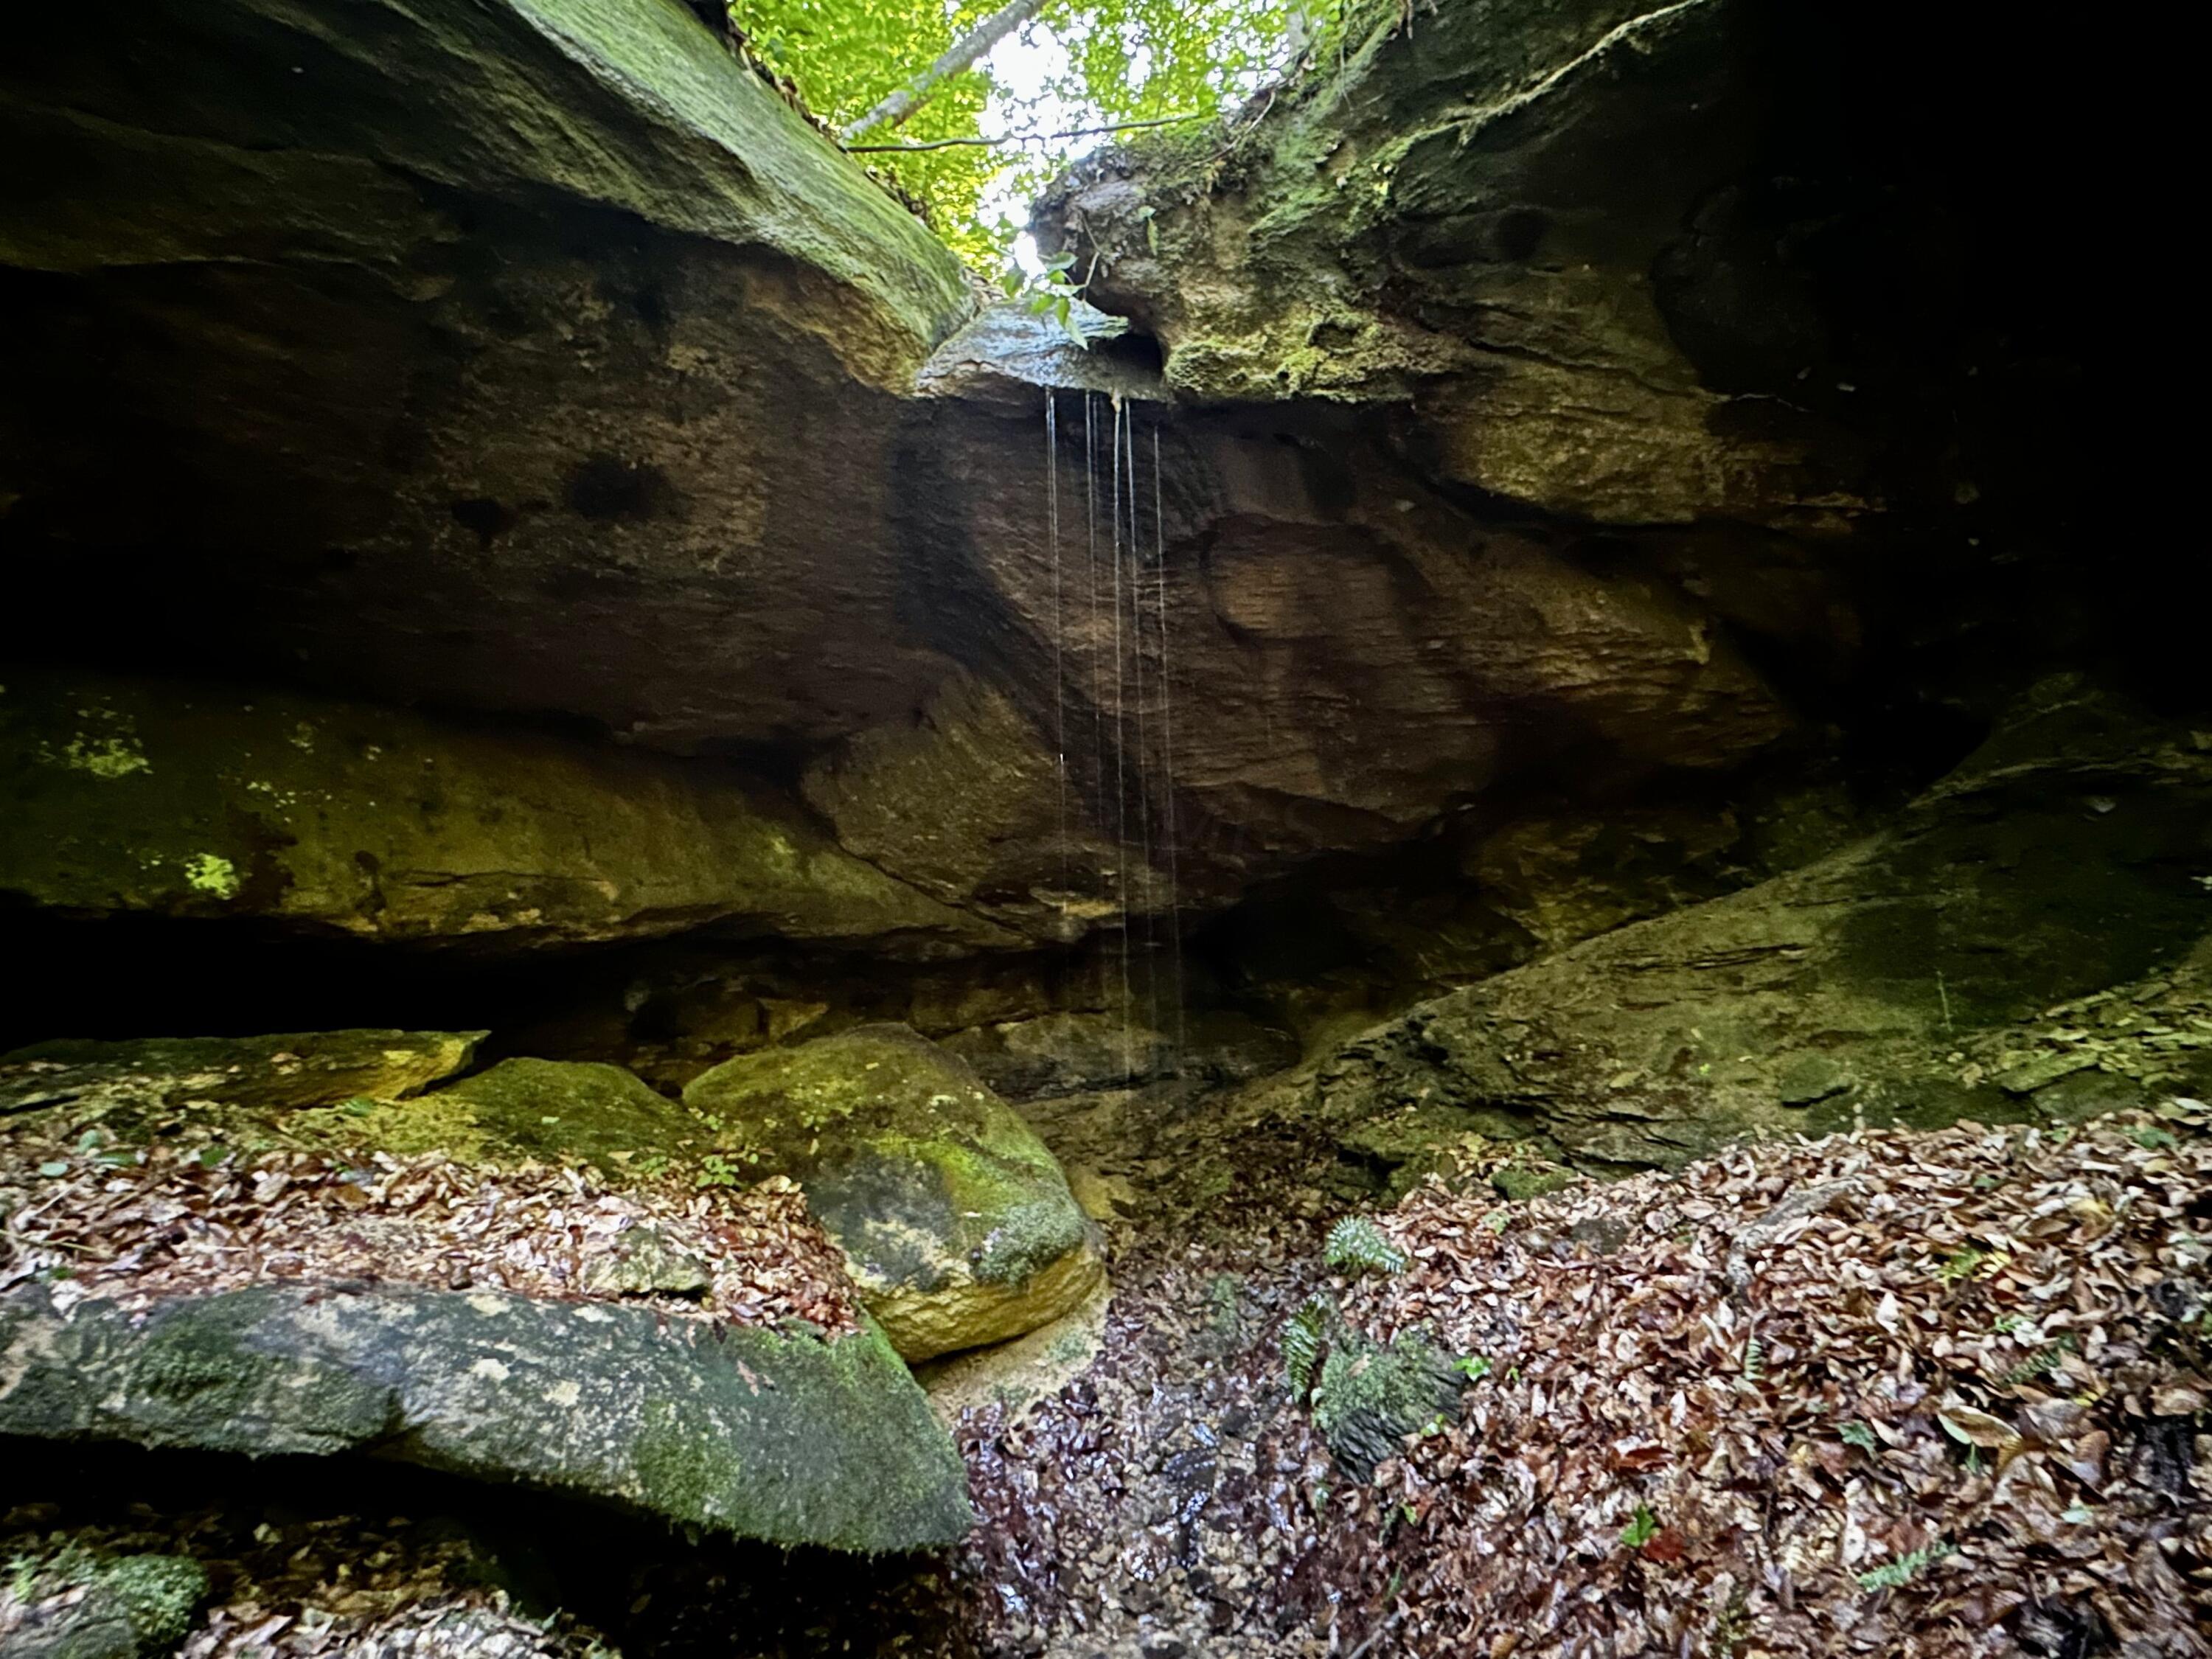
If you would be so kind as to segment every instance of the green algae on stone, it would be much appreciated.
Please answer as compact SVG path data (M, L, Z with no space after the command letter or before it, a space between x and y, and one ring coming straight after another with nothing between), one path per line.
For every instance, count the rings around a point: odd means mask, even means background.
M400 710L273 692L182 691L155 682L23 673L0 696L0 794L12 831L0 844L0 895L65 913L242 917L356 937L510 946L659 936L707 923L739 924L792 938L911 936L974 945L1006 938L991 924L951 909L845 852L769 792L716 763L679 761L520 731L449 724ZM128 724L141 765L94 768L55 746L94 705Z
M1440 1421L1456 1420L1463 1378L1433 1344L1416 1334L1401 1334L1386 1347L1356 1334L1340 1331L1334 1338L1314 1386L1313 1416L1334 1455L1358 1480L1369 1480L1379 1463L1399 1452L1403 1437Z
M465 1067L484 1032L428 1032L371 1029L228 1037L50 1041L0 1054L0 1116L51 1109L82 1121L95 1121L127 1139L137 1139L190 1107L209 1108L255 1121L271 1132L292 1114L341 1108L352 1100L398 1101Z
M655 1091L633 1073L613 1065L516 1057L404 1104L445 1111L469 1122L487 1144L544 1161L584 1160L612 1170L637 1157L677 1157L704 1151L708 1139L702 1121Z
M132 1659L169 1653L189 1632L193 1614L210 1593L210 1581L204 1566L185 1556L156 1553L111 1553L69 1542L8 1564L13 1582L0 1588L0 1601L14 1601L27 1616L4 1623L5 1650L12 1659ZM48 1613L38 1605L66 1595L72 1599Z
M861 1551L911 1550L955 1541L970 1524L963 1464L899 1358L874 1328L836 1339L664 1316L621 1303L560 1303L506 1293L272 1283L163 1301L139 1316L94 1300L60 1315L40 1284L21 1285L0 1297L0 1434L128 1442L264 1455L364 1451L469 1476L590 1497L672 1521L774 1542Z
M788 1048L744 1055L705 1073L685 1090L684 1103L708 1121L754 1174L787 1173L805 1188L811 1208L848 1257L868 1304L904 1357L914 1360L1018 1335L1068 1312L1096 1285L1099 1272L1089 1225L1057 1162L1025 1122L956 1058L902 1025L873 1025Z
M1746 1135L1832 1133L1859 1121L1933 1127L1959 1120L2018 1121L2040 1115L2039 1095L2109 1061L2143 1085L2192 1086L2204 1041L2185 1016L2161 1035L2142 1022L2101 1047L2050 1011L2092 999L2121 1006L2173 995L2192 1012L2202 997L2212 914L2196 872L2212 866L2212 760L2190 736L2078 681L2039 686L2007 715L1986 744L1876 831L1802 868L1727 896L1620 928L1426 1003L1353 1041L1316 1069L1313 1108L1335 1126L1391 1116L1407 1102L1435 1099L1518 1115L1583 1167L1675 1166ZM2118 1085L2074 1091L2068 1099L2126 1097Z

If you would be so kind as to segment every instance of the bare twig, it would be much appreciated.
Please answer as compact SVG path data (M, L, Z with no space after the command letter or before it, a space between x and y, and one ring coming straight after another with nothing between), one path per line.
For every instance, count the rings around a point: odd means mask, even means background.
M955 147L992 147L1005 144L1047 141L1158 127L1205 118L1205 112L1194 112L1164 118L1036 134L1012 134L996 137L957 137L908 143L846 145L848 153L889 153L927 151Z
M963 72L1004 37L1042 11L1046 0L1012 0L953 41L943 55L911 82L890 94L842 131L844 139L854 139L879 125L901 124L933 95L941 82Z

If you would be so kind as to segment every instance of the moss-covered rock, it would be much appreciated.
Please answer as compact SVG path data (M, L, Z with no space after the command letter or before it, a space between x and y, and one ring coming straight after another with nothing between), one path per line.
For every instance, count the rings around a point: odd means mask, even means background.
M490 1146L545 1160L577 1159L615 1170L641 1157L670 1158L704 1151L707 1137L700 1120L656 1092L632 1073L613 1065L519 1058L502 1061L489 1070L432 1092L421 1103L464 1115Z
M498 1292L275 1284L167 1300L137 1317L96 1300L58 1314L41 1285L20 1285L0 1299L0 1433L198 1448L258 1456L366 1451L470 1475L587 1496L678 1522L770 1541L860 1551L907 1550L954 1541L970 1524L963 1465L900 1358L875 1329L836 1339L665 1318L650 1308L606 1303L560 1303Z
M975 308L965 270L933 235L675 0L494 0L489 4L298 6L275 0L165 0L102 24L58 11L19 33L0 71L0 141L47 164L0 185L0 266L40 295L24 338L41 343L0 388L0 499L40 503L18 578L47 582L42 630L94 645L137 627L212 672L248 656L450 706L571 713L673 745L835 735L908 702L944 664L898 623L891 408L929 352ZM100 65L144 56L161 74L117 76ZM159 351L100 349L151 330Z
M1027 1124L957 1059L902 1025L872 1025L792 1048L738 1057L702 1075L685 1090L685 1104L713 1122L731 1156L757 1173L786 1172L804 1185L812 1211L848 1255L869 1306L902 1354L913 1360L1017 1336L1071 1311L1096 1285L1101 1272L1089 1225L1058 1163Z
M1716 395L1676 339L1650 273L1709 189L1747 160L1746 113L1759 96L1744 70L1759 28L1754 8L1717 1L1649 9L1609 1L1506 0L1506 3L1443 10L1416 26L1383 3L1348 8L1330 60L1233 138L1169 135L1086 171L1039 210L1040 237L1102 256L1093 297L1154 330L1167 346L1166 379L1180 393L1210 401L1313 399L1422 405L1421 459L1456 481L1580 516L1631 524L1729 515L1831 528L1866 507L1853 442L1825 421Z
M210 1589L209 1576L200 1563L184 1556L155 1553L109 1553L67 1542L43 1553L7 1563L10 1580L0 1585L0 1646L14 1659L149 1659L171 1652L188 1632L192 1615Z
M2191 1013L2201 1001L2211 910L2197 873L2212 863L2212 761L2193 732L2166 726L2082 682L2050 681L2021 702L1983 748L1881 830L1786 876L1609 933L1431 1002L1345 1046L1316 1070L1311 1104L1354 1139L1370 1121L1397 1121L1407 1110L1488 1113L1592 1164L1679 1164L1746 1133L1826 1133L1861 1121L1923 1123L2034 1115L2040 1095L2092 1066L2180 1089L2209 1070ZM2085 1026L2066 1011L2107 1009Z
M1379 1463L1400 1452L1404 1437L1437 1424L1457 1419L1463 1378L1434 1345L1418 1334L1401 1334L1385 1346L1354 1332L1339 1331L1331 1344L1313 1386L1312 1414L1335 1457L1357 1480L1368 1480Z
M250 694L82 675L67 678L12 673L0 696L0 787L12 830L0 843L0 894L62 911L249 919L380 939L447 941L506 947L658 935L712 921L794 938L991 942L998 930L951 909L842 851L769 792L720 764L678 762L521 731L485 731L361 704L265 692Z
M60 1106L84 1116L98 1115L122 1132L195 1102L239 1110L274 1121L290 1114L336 1106L356 1098L398 1102L465 1067L483 1034L358 1030L236 1037L52 1041L0 1054L0 1115Z

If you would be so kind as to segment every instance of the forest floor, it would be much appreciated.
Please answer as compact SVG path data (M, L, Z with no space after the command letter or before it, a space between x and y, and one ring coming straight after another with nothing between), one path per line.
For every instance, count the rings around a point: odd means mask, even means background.
M2212 1145L2204 1109L2189 1103L2066 1130L1961 1126L1743 1148L1686 1169L1508 1204L1480 1177L1429 1183L1378 1219L1387 1251L1349 1278L1322 1267L1324 1199L1295 1147L1249 1148L1238 1189L1120 1239L1114 1304L1099 1357L1078 1380L1012 1425L971 1416L963 1436L985 1520L957 1566L975 1651L1066 1659L1318 1655L2212 1655ZM1352 1392L1359 1370L1411 1352L1434 1356L1457 1394L1358 1481L1315 1429L1330 1385ZM1281 1336L1306 1307L1308 1326L1351 1363L1316 1357L1295 1399Z
M0 1558L30 1554L58 1533L218 1560L217 1616L185 1649L194 1656L514 1654L574 1659L614 1645L634 1658L903 1654L954 1659L1305 1659L1309 1656L1882 1655L2206 1656L2212 1610L2212 1142L2204 1110L2185 1103L2066 1131L1961 1127L1744 1148L1685 1170L1505 1203L1477 1167L1376 1215L1364 1268L1328 1269L1324 1242L1345 1199L1326 1189L1328 1151L1287 1129L1239 1129L1228 1191L1198 1152L1222 1123L1206 1100L1167 1092L1142 1105L1146 1156L1114 1172L1113 1297L1095 1354L1029 1410L970 1410L957 1427L982 1522L961 1547L931 1559L876 1563L671 1538L661 1529L549 1501L524 1513L487 1490L397 1469L335 1491L311 1463L263 1466L56 1447L0 1492ZM1315 1425L1371 1364L1417 1353L1450 1380L1445 1395L1359 1480ZM1294 1385L1282 1338L1302 1323L1316 1352ZM1072 1158L1099 1154L1071 1122Z

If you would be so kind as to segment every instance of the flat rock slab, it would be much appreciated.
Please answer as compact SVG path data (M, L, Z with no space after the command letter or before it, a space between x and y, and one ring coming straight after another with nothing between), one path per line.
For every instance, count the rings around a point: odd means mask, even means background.
M58 1105L136 1107L156 1110L192 1100L276 1114L341 1103L356 1097L386 1099L406 1097L467 1066L484 1032L432 1032L361 1029L237 1037L58 1040L0 1054L0 1114Z
M554 1302L509 1294L277 1284L179 1298L135 1320L108 1302L85 1303L64 1317L40 1285L23 1285L0 1299L0 1433L264 1455L364 1452L484 1479L555 1489L742 1537L865 1552L914 1550L956 1541L971 1525L963 1463L905 1367L876 1330L825 1342L806 1335L665 1319L641 1306Z

